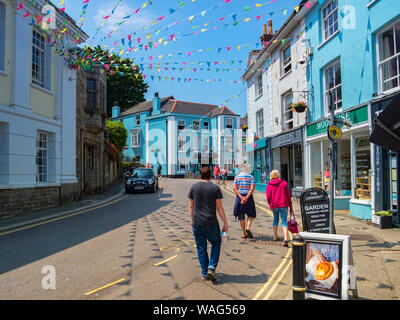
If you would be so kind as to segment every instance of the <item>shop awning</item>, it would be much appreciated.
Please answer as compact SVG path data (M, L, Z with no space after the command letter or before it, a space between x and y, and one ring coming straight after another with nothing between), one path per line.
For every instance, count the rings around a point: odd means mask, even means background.
M380 146L387 148L400 154L400 96L398 96L373 120L374 124L374 128L370 136L369 141Z

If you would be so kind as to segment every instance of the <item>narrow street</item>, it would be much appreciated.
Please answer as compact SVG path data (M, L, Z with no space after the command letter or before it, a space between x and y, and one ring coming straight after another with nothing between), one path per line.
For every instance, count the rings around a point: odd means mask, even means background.
M133 194L125 195L109 204L68 217L15 232L0 235L0 299L156 299L208 299L212 300L229 299L291 299L290 287L291 267L291 249L282 246L282 242L272 242L272 216L258 208L257 218L253 224L254 240L241 240L239 221L234 221L233 212L234 196L225 191L223 203L228 218L230 241L222 246L220 261L217 271L219 280L216 284L202 281L193 236L190 226L187 195L189 188L196 180L173 179L163 179L160 190L155 194ZM56 289L42 289L42 281L46 274L42 274L42 268L49 265L54 267L56 272Z

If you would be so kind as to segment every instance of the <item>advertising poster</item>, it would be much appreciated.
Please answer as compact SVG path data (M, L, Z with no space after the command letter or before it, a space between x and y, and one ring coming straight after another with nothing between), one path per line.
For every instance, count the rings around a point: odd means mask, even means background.
M308 240L306 243L306 250L305 283L308 289L307 292L325 295L335 298L339 298L341 295L341 265L342 243L312 241Z

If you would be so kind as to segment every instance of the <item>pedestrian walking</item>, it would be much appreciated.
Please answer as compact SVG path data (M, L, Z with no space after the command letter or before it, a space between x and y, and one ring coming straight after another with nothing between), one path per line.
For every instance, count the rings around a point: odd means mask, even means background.
M220 169L218 165L219 164L215 165L214 170L214 179L217 180L217 184L219 184L220 180Z
M222 231L228 232L228 225L224 209L222 203L222 193L219 187L210 181L211 177L211 170L207 167L202 167L200 171L201 179L202 180L192 185L188 195L190 204L191 223L195 240L199 262L201 267L202 279L205 280L217 281L216 269L219 261L221 245L221 232L217 217L217 211L223 223ZM211 251L209 256L207 250L207 241L211 243Z
M234 213L235 217L239 220L242 232L242 238L253 238L253 235L250 229L254 219L256 218L256 210L253 195L255 188L255 182L254 178L250 173L250 166L247 164L243 164L241 167L241 173L236 176L234 180L233 190L235 191L236 195L235 203L234 208ZM247 214L247 225L245 219Z
M239 173L240 175L240 170L238 164L236 164L234 168L234 177L236 177Z
M280 217L284 235L284 246L288 247L288 224L287 226L288 209L290 208L291 215L293 212L291 196L288 185L286 181L280 178L280 174L278 170L273 170L270 175L270 180L267 185L266 194L268 204L270 208L273 212L274 219L273 220L273 230L274 236L273 240L278 242L278 231L279 217Z
M226 184L225 182L227 178L227 173L228 173L225 165L221 171L221 178L224 185Z

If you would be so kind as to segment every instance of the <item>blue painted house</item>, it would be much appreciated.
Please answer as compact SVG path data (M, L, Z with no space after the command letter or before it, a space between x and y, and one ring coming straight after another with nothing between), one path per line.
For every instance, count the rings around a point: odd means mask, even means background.
M237 153L242 153L242 131L240 127L240 117L226 107L219 108L215 105L182 101L177 100L172 96L161 98L156 94L152 101L140 103L120 113L120 109L117 105L113 107L112 121L122 121L129 133L124 153L124 159L140 161L142 165L151 164L156 168L159 162L162 166L162 175L171 177L182 176L190 172L198 171L201 166L207 165L211 167L216 164L227 167L229 171L233 170Z
M307 47L307 82L310 95L308 121L305 140L305 161L306 165L305 176L306 187L321 187L328 190L330 176L328 150L329 142L327 136L329 91L333 96L333 104L337 115L352 122L351 129L344 128L342 137L338 144L338 175L336 185L336 196L335 209L349 210L351 215L364 219L371 219L371 215L376 211L397 208L397 200L395 175L388 174L397 168L390 150L385 150L369 142L372 122L376 115L373 110L384 99L395 96L400 93L400 6L398 0L313 0L306 17L305 28Z

